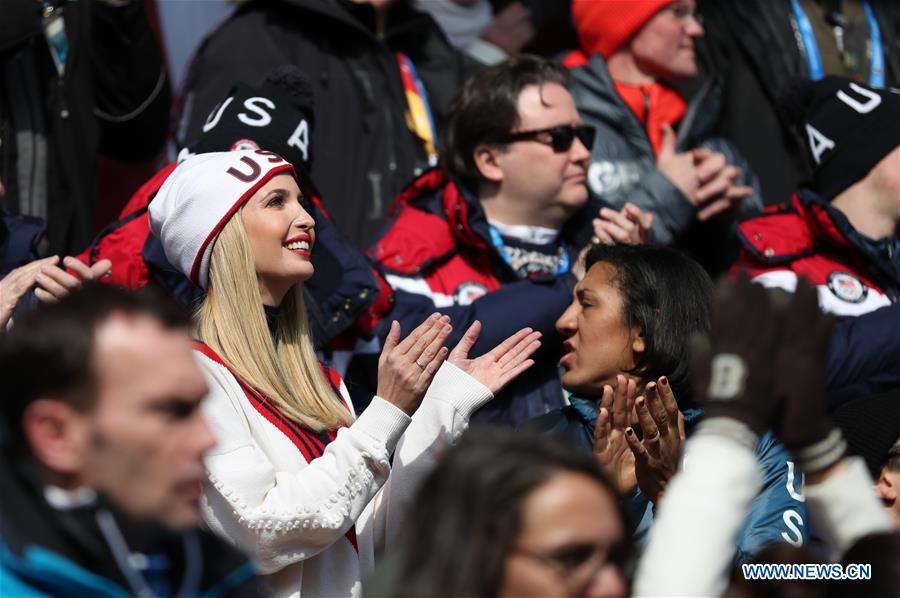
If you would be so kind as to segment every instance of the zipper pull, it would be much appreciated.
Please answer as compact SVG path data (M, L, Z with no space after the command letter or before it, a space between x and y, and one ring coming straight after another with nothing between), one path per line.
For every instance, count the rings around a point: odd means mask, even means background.
M648 92L642 84L640 88L643 97L644 111L644 121L645 123L649 122L650 96Z
M66 99L65 91L64 87L65 87L62 77L57 78L58 92L60 95L60 117L63 119L68 119L70 114L68 107L68 103Z

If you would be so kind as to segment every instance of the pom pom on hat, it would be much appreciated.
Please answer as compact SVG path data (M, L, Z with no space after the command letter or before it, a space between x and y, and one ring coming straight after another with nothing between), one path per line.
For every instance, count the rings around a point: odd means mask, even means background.
M294 107L312 121L315 113L315 95L309 79L301 69L293 65L282 65L272 70L266 77L263 86L271 86L282 89L293 97Z
M785 122L793 124L801 122L810 106L815 91L814 82L807 77L795 77L780 87L777 98L776 109Z
M276 154L261 150L240 150L242 151L207 153L188 157L173 170L149 205L150 226L152 233L161 240L167 260L202 290L207 288L210 257L215 239L228 220L264 185L277 174L286 173L297 179L292 165Z

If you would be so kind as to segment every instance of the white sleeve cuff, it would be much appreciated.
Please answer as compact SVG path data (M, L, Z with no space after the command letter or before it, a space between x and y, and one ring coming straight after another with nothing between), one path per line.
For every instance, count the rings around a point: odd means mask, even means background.
M426 399L440 401L453 406L467 421L474 412L493 398L492 392L477 380L449 362L445 361L437 373L426 393Z
M400 409L379 396L375 396L369 405L352 425L353 429L364 433L370 437L384 442L388 453L392 452L400 438L412 420L409 416Z

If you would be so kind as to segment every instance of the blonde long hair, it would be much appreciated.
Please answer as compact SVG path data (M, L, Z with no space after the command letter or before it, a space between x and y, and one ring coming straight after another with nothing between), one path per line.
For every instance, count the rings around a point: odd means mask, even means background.
M195 334L219 355L235 374L260 393L290 419L312 430L333 430L352 423L352 415L337 399L333 390L320 371L310 337L309 328L300 285L292 287L283 300L278 318L276 334L280 342L274 343L266 321L253 258L242 219L238 211L223 228L211 252L207 293L195 316Z

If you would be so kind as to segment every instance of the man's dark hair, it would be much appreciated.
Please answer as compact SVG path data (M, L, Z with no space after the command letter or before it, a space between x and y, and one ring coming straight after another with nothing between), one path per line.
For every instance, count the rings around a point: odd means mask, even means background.
M497 596L506 559L513 551L522 526L523 505L530 494L559 473L572 472L588 476L608 492L623 528L627 530L626 520L615 492L590 455L577 450L553 437L540 437L537 442L533 435L501 428L486 427L466 434L425 480L412 507L396 559L397 568L391 571L390 590L387 594L397 597L430 596L436 598L455 598L465 596ZM621 563L630 556L630 541L626 536L610 555L610 560Z
M163 296L148 292L134 293L114 286L97 283L88 283L55 304L43 304L15 321L8 334L0 334L0 378L4 387L2 405L3 422L12 440L21 443L21 418L27 406L40 397L57 397L82 410L92 407L94 378L92 367L94 338L97 327L113 314L146 315L155 318L167 329L186 328L190 325L190 316Z
M890 470L900 470L900 444L896 444L887 452L887 457L884 463L883 467L884 467Z
M441 141L441 167L446 174L460 182L471 191L476 191L481 177L474 161L474 151L479 145L490 144L514 131L519 122L518 101L521 90L530 85L559 84L567 87L570 80L567 70L557 63L536 56L521 55L480 71L467 80L452 104Z
M841 598L846 596L859 595L894 597L900 595L900 569L897 565L900 560L900 531L895 530L869 534L861 538L842 555L841 562L845 569L851 564L868 564L871 568L871 579L864 581L850 579L842 580L833 580L829 583L826 598Z
M698 263L677 251L666 247L650 246L596 245L586 255L586 272L597 263L609 263L615 270L613 280L623 298L624 315L628 326L640 329L644 332L645 352L636 356L634 369L630 372L646 380L653 380L666 375L680 404L690 398L691 392L689 381L689 339L694 332L709 334L711 327L711 303L713 284L708 274Z

